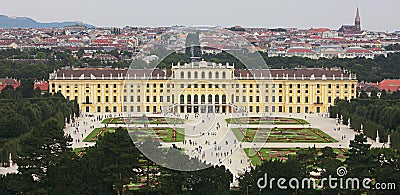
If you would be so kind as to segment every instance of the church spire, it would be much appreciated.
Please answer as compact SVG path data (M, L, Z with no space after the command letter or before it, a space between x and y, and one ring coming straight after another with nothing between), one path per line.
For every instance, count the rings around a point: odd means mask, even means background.
M357 6L355 21L355 29L358 33L359 32L361 31L361 27L360 24L361 24L359 12L359 8Z
M356 19L360 19L359 12L359 8L357 7L356 15Z

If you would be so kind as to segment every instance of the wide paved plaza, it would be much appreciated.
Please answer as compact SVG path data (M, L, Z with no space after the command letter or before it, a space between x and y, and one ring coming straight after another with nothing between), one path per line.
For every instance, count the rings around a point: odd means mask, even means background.
M146 126L148 128L170 128L183 129L176 133L184 133L183 137L183 141L175 142L163 142L163 147L171 147L173 143L178 147L183 148L186 154L192 157L197 157L203 161L214 164L223 164L232 172L235 178L248 169L253 166L250 159L244 150L266 148L305 148L312 147L321 148L328 146L335 148L348 148L350 140L354 139L356 132L345 125L337 124L337 121L322 114L281 114L275 113L253 114L216 114L212 113L206 114L199 114L196 118L195 114L168 115L154 114L147 114L146 117L159 117L178 118L185 119L184 124L175 124L171 123L161 124L134 124L105 124L101 122L105 119L131 116L143 116L143 114L125 113L114 114L106 113L101 114L85 114L84 116L76 118L74 123L67 124L64 132L73 138L72 146L74 149L92 146L96 143L82 141L95 129L107 127L112 128L122 127L127 128L137 128ZM232 130L236 128L261 128L265 129L280 128L292 128L294 129L313 128L321 130L325 134L338 141L328 142L268 142L267 139L256 139L250 142L240 142ZM228 124L225 119L245 117L262 117L260 116L294 118L306 120L310 124L272 124L268 123L260 124ZM383 143L377 143L369 138L368 141L374 147L382 147ZM261 136L269 136L266 134L261 134ZM237 184L236 178L233 185Z

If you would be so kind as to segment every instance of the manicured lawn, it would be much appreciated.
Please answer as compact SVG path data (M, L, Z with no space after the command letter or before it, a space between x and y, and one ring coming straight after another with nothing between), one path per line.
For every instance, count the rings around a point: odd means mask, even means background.
M259 150L262 155L265 159L266 160L274 160L279 159L283 161L286 161L290 156L294 156L297 155L297 151L301 149L299 148L263 148ZM255 152L254 149L250 148L244 148L244 150L246 154L251 160L253 165L257 166L262 164L263 161L260 158ZM337 148L333 148L334 151L337 155L337 159L341 161L345 161L345 157L344 154L348 152L348 150L346 149ZM318 150L317 148L319 156L323 154L322 153L319 148Z
M174 132L173 128L166 128L160 127L158 128L130 128L129 130L130 134L134 134L139 139L148 137L149 136L160 139L164 142L182 142L184 139L184 129L182 128L176 128L175 137L175 139L173 138Z
M231 128L238 140L245 142L311 142L319 143L334 142L338 142L336 140L322 131L318 129L314 128L274 128L270 129L264 128Z
M164 142L182 142L184 139L184 129L182 128L177 128L175 134L175 139L173 139L173 136L174 132L172 128L154 127L156 128L130 128L129 131L132 135L133 134L140 139L141 138L145 138L149 136L150 136L161 139ZM111 131L115 131L115 128L106 128L101 132L103 128L96 128L82 141L87 142L94 142L98 139L95 139L96 136L102 136L107 132Z
M263 161L255 154L254 155L250 155L249 151L250 153L250 151L254 153L254 150L251 148L245 148L243 149L246 154L250 159L253 165L257 166L262 164Z
M179 118L175 118L157 117L119 117L117 118L107 118L102 121L103 124L175 124L183 124L184 122L184 120Z
M105 129L100 135L99 132L102 131L103 128L96 128L82 141L87 142L94 142L98 139L94 139L96 136L97 135L99 134L99 136L103 136L105 132L107 132L111 130L115 130L112 128L105 128Z
M283 125L288 124L286 125L295 124L309 124L306 120L294 118L276 117L242 117L238 118L230 118L226 119L226 122L232 124L270 124Z

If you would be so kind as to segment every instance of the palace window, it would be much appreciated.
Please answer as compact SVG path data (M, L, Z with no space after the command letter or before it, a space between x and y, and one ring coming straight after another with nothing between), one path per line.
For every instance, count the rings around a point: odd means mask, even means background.
M222 95L222 104L226 104L226 95Z

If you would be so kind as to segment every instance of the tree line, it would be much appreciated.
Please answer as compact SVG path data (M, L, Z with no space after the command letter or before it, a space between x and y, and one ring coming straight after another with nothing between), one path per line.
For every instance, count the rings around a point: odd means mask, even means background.
M230 184L232 177L231 173L223 166L217 166L202 170L190 172L173 170L156 165L140 152L139 147L152 147L159 146L159 142L149 138L137 145L133 143L127 131L121 128L107 133L99 139L95 146L87 149L83 157L79 157L67 147L68 138L63 135L62 127L57 127L52 121L48 121L29 136L21 141L22 148L20 152L20 157L17 161L19 168L20 174L11 174L0 178L0 194L122 194L135 194L139 193L164 194L201 194L212 190L209 194L229 194ZM191 159L180 152L171 154L167 152L164 158L173 157L185 166L196 166L203 163L196 159ZM136 191L128 191L126 184L140 182L143 175L147 175L147 184ZM152 170L146 167L157 167ZM145 166L141 165L144 159Z
M71 116L79 116L79 111L78 104L74 101L68 101L60 94L51 95L47 94L42 95L40 90L33 90L33 81L23 81L22 86L14 90L13 86L7 86L0 94L0 160L3 162L7 162L9 153L13 153L13 156L18 157L18 151L22 148L20 144L21 140L22 139L27 137L38 128L42 126L49 121L53 122L56 127L63 127L66 119L69 121Z
M21 51L12 49L0 51L0 77L12 77L20 79L25 78L32 78L40 80L48 78L48 74L65 66L71 66L80 67L95 66L99 67L106 66L116 68L126 68L130 67L141 68L152 68L157 67L163 69L170 69L172 64L189 62L191 54L190 46L198 41L198 34L192 33L187 36L187 45L185 53L170 52L159 49L152 51L152 54L165 54L171 53L165 58L154 61L148 64L141 60L127 61L125 60L113 63L103 64L100 61L92 59L75 59L70 51L61 51L42 49ZM259 68L282 69L297 68L301 67L306 68L329 68L338 67L349 70L357 75L358 80L362 81L375 82L385 79L400 79L400 76L396 73L400 71L400 53L394 53L390 54L386 57L382 56L378 56L374 59L357 58L351 59L338 59L340 58L326 59L322 58L318 60L298 57L269 57L266 52L246 53L223 52L216 54L201 54L200 48L196 47L194 49L195 56L201 56L203 60L219 63L234 63L236 69L254 69ZM42 62L21 62L12 60L13 56L19 56L23 57L30 56L41 56L48 61ZM117 55L132 56L132 53L124 51L112 51L107 53L115 56ZM83 50L79 50L77 54L82 55Z
M364 96L363 94L360 98L349 101L343 100L336 100L335 105L329 108L330 117L335 118L338 114L339 118L342 114L344 124L348 124L348 119L350 118L351 127L360 131L362 123L364 133L369 137L375 140L376 138L377 131L379 131L380 142L387 142L388 136L389 134L391 138L391 148L400 149L400 102L399 100L400 92L389 94L384 91L379 99L375 95L371 95L371 99Z
M310 148L300 149L296 155L289 157L287 161L275 160L270 160L264 161L262 165L255 168L239 179L242 193L255 194L383 194L399 194L398 186L400 185L400 171L399 167L400 157L400 153L396 150L380 148L371 149L369 144L366 144L366 136L363 134L358 134L350 143L350 150L345 154L346 158L343 162L337 159L337 155L332 148L326 147L319 150L315 148ZM390 185L395 184L394 189L389 189L381 190L375 189L375 182L384 183ZM312 183L309 188L307 182L303 187L302 182L303 178L311 178L316 179L316 186L322 188L314 189ZM336 183L336 188L330 187L328 182L321 183L322 178L330 178L338 178L331 186ZM346 184L347 179L359 178L359 188L357 188L356 183L352 184ZM288 183L292 179L299 181L298 188L292 188ZM346 174L339 176L337 171L340 166L346 168ZM287 189L280 189L277 180L281 178L285 179L285 183L281 183L282 187L286 185ZM373 181L366 185L366 189L361 183L365 177ZM260 184L263 185L267 182L263 189L260 189L257 183L260 178L264 179ZM343 185L339 184L341 178L343 181ZM296 186L296 182L292 182L292 186ZM311 172L317 173L311 176ZM267 181L265 179L265 174L267 174Z

